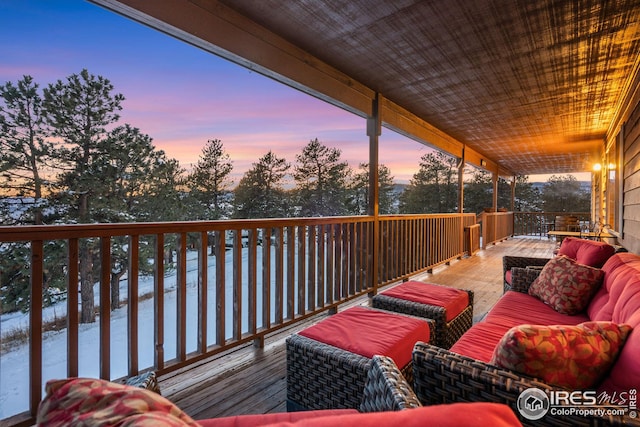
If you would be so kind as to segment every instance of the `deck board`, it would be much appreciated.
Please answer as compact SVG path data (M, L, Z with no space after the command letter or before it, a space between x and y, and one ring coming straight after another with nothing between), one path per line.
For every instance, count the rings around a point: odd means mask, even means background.
M264 348L257 348L249 344L222 353L197 365L162 376L159 381L162 393L196 420L234 415L279 412L286 410L286 356L284 342L287 336L323 319L328 314L320 314L296 325L285 328L265 338ZM553 241L542 239L512 238L491 246L473 256L453 261L448 265L439 266L430 273L418 274L415 279L474 291L474 322L482 318L502 294L502 256L517 254L523 256L550 257L555 246ZM347 303L344 307L355 305L369 305L369 298L363 297Z

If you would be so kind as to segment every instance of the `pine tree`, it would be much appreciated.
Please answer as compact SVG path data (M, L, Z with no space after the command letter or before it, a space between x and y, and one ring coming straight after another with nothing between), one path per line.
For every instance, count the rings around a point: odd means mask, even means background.
M42 224L42 212L45 188L51 184L44 171L47 166L51 167L51 155L53 148L52 144L47 141L48 131L44 122L42 107L42 99L38 91L38 86L31 76L25 76L15 84L8 82L4 85L0 85L0 98L4 102L4 106L0 104L0 186L2 193L20 197L22 202L27 204L30 208L24 214L32 213L31 218L24 217L17 219L4 214L5 219L17 220L19 224L35 223ZM2 221L5 225L9 223Z
M541 203L542 204L540 191L529 182L529 176L516 176L515 203L514 211L520 211L524 212L529 211L542 211Z
M320 143L316 138L304 147L302 153L296 156L297 164L294 171L294 179L296 183L296 191L300 216L332 216L347 215L354 210L349 204L349 180L352 172L347 163L340 160L341 151L334 148L329 148Z
M230 157L225 151L222 142L217 139L208 140L194 169L188 178L190 189L190 194L197 204L198 208L194 213L194 219L208 220L227 219L230 214L230 206L228 202L229 188L232 183L229 176L233 169Z
M396 208L397 196L394 190L394 179L389 168L383 164L379 164L378 169L379 196L379 214L389 214L394 213ZM359 167L359 171L354 174L353 182L355 214L360 215L364 215L368 214L369 208L369 163L360 163Z
M552 175L548 180L543 187L541 196L545 212L590 212L590 192L582 189L579 181L573 175L563 176Z
M139 129L126 124L110 131L106 138L97 145L98 156L86 173L101 178L102 184L93 195L91 216L98 222L133 222L145 220L146 212L139 209L139 205L150 196L149 192L158 176L157 169L167 162L164 152L155 149L149 136L141 133ZM128 270L128 255L127 251L128 241L123 237L113 237L111 244L111 310L120 307L119 286L120 280ZM139 256L142 261L152 257L153 253L150 245L141 245L142 250ZM146 261L140 263L139 269L142 273L151 271L151 265ZM165 188L162 193L169 193L172 188ZM164 210L157 206L159 213Z
M458 172L456 159L441 152L423 154L421 159L419 171L415 173L408 186L400 197L400 213L440 213L457 212Z
M52 127L52 135L62 139L63 145L59 150L59 159L63 164L63 169L59 176L63 189L59 200L75 207L70 220L85 223L93 222L90 207L91 197L101 189L103 182L100 175L96 175L93 163L100 161L100 145L107 136L107 126L118 121L118 113L125 96L112 93L114 86L106 78L93 76L85 69L81 73L69 76L65 82L60 80L44 89L44 106L46 122ZM94 239L82 239L80 243L79 255L80 265L81 311L80 322L89 323L95 320L93 287L94 283L94 260L98 255L99 243Z
M465 182L464 185L464 212L477 214L482 212L485 208L489 208L493 206L493 187L491 174L485 170L473 168L472 179Z
M286 191L283 186L286 175L291 165L283 158L278 157L270 150L245 173L235 190L235 207L234 218L276 218L287 217L289 212L289 204Z

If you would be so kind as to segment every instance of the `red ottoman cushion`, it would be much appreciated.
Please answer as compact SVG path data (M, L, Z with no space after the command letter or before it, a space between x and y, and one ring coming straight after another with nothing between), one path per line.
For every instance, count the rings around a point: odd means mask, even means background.
M429 326L425 321L404 316L362 307L354 307L331 316L324 320L300 332L299 335L370 358L376 355L384 355L392 358L398 367L404 367L410 362L414 345L417 341L429 342L430 336Z
M461 313L469 304L469 296L466 291L454 288L426 283L418 281L409 281L381 293L382 295L433 306L443 307L446 312L446 321L449 322Z

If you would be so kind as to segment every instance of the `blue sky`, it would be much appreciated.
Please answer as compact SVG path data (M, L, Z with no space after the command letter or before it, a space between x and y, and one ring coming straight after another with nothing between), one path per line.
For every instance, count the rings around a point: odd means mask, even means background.
M341 149L344 158L355 170L359 163L368 161L368 141L364 119L354 115L152 29L88 2L79 0L0 0L0 82L17 81L25 75L31 75L42 88L86 68L91 74L103 76L112 82L116 92L125 95L120 123L129 123L152 137L156 147L163 150L188 170L196 161L207 139L221 139L233 162L235 184L254 161L270 150L293 163L296 155L311 139L318 138L324 145ZM418 167L420 157L430 150L424 146L383 128L379 160L390 168L397 181L407 182Z

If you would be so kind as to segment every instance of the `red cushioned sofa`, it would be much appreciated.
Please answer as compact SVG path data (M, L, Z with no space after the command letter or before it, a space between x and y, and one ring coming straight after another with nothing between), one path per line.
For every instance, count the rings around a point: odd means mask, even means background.
M632 404L640 384L640 256L629 253L614 253L614 247L599 242L567 238L563 243L556 257L551 259L504 257L505 293L480 323L475 324L448 350L422 343L416 345L413 355L415 391L423 404L481 401L507 403L517 412L518 398L525 389L535 387L550 395L553 390L577 391L564 382L566 373L573 381L592 380L588 387L578 388L596 394L598 402L628 409L625 416L545 415L542 419L534 421L521 418L523 424L540 425L640 425L632 408L629 412L629 398ZM544 284L566 286L564 280L574 280L584 272L596 283L581 297L586 307L563 312L566 295L555 295L546 288L537 292ZM596 342L594 359L586 359L585 366L579 367L582 356L569 338L577 329L582 339L585 329L605 327L605 332L588 336ZM551 382L540 380L559 361L569 367ZM544 351L527 360L531 348ZM532 377L529 370L535 362L538 375ZM605 341L603 337L619 339L615 345ZM509 368L502 364L505 352ZM558 342L571 344L559 349ZM620 334L612 333L606 328L615 328ZM567 296L573 298L578 290ZM591 263L594 267L580 263Z
M504 404L485 403L438 405L422 407L391 357L374 356L369 373L360 411L353 409L322 410L285 413L246 415L198 420L194 420L165 398L149 389L134 386L87 378L72 378L47 382L46 395L39 407L37 417L37 426L56 427L82 425L96 427L105 426L157 426L234 427L274 426L287 427L337 427L357 425L361 427L387 426L420 427L427 425L456 427L461 425L482 427L489 426L504 427L521 425L512 410Z

